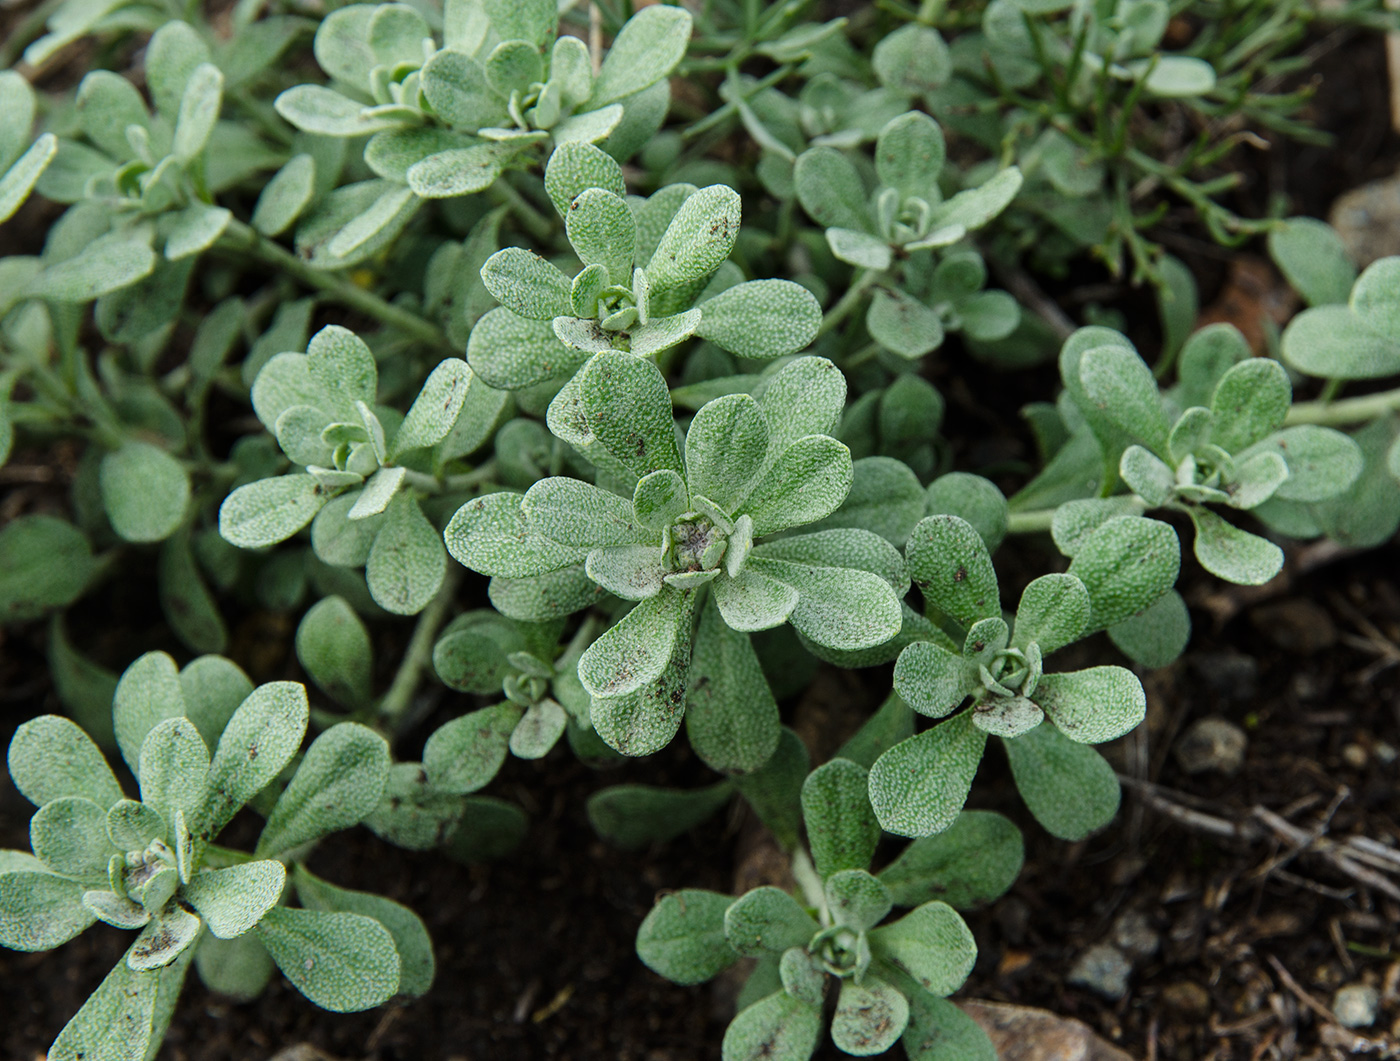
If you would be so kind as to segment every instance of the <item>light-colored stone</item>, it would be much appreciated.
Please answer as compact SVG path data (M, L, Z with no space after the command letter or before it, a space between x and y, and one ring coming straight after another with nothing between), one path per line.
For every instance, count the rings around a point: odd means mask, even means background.
M1081 1021L1061 1017L1041 1009L997 1003L970 1001L961 1003L961 1008L979 1024L988 1035L997 1051L998 1061L1134 1061L1130 1056L1103 1040Z
M1174 749L1179 765L1190 775L1214 770L1229 776L1238 772L1243 765L1248 742L1246 734L1239 726L1220 717L1212 716L1194 722L1177 741Z
M1329 223L1336 229L1354 262L1361 268L1380 258L1400 254L1400 174L1367 183L1345 193L1335 201L1329 214Z
M1098 944L1083 952L1069 972L1067 980L1071 984L1085 987L1110 1000L1117 1000L1126 996L1132 964L1122 951L1110 944Z
M1152 926L1149 918L1143 911L1129 910L1122 914L1115 922L1113 930L1113 942L1132 960L1142 960L1150 957L1160 949L1160 935Z
M1332 1010L1341 1024L1350 1028L1362 1028L1371 1026L1378 1016L1380 999L1378 991L1374 987L1364 984L1350 984L1338 990L1333 998Z

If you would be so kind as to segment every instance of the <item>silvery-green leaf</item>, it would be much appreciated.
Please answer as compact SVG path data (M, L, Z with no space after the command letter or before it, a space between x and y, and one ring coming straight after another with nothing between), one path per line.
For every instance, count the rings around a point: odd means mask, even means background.
M654 364L627 353L609 350L594 357L577 377L580 396L592 424L594 436L604 449L638 477L663 469L683 472L677 445L669 392L664 379Z
M663 317L652 316L645 324L637 324L627 329L630 340L630 352L637 357L651 357L671 347L695 334L702 321L701 309L691 309L683 312Z
M100 806L110 806L122 798L122 791L96 744L71 720L55 715L44 715L21 724L16 730L8 748L7 765L10 780L24 797L38 807L56 799L74 796L88 799Z
M638 956L647 967L675 983L687 985L707 981L735 962L736 956L725 937L726 913L732 898L715 892L696 889L684 889L663 896L646 916L637 932L636 947Z
M543 63L539 48L524 40L514 40L507 36L487 55L484 65L488 82L498 95L507 98L513 93L518 93L522 96L529 92L531 84L542 82L544 75Z
M870 770L870 798L882 829L904 836L928 836L951 826L965 803L986 742L986 733L973 724L968 711L910 738L884 753Z
M214 935L223 939L232 939L252 929L277 902L282 892L286 874L282 863L273 859L265 859L221 869L204 870L194 875L180 893L201 915Z
M943 902L926 902L895 923L872 930L870 937L872 953L879 960L885 961L910 977L928 992L937 996L947 996L961 987L971 970L976 957L976 945L966 924L950 905Z
M473 371L492 388L519 389L562 375L572 374L586 359L586 355L568 347L557 338L551 322L529 320L502 306L488 312L477 322L468 340L467 359Z
M1048 654L1079 639L1089 624L1092 606L1088 590L1080 579L1071 574L1051 574L1037 578L1025 588L1017 612L1012 647L1024 649L1033 641L1038 644L1042 653Z
M821 927L792 895L778 887L769 885L752 889L736 900L732 900L723 914L723 933L733 951L743 957L759 957L766 953L781 954L791 947L806 947Z
M379 804L363 824L377 835L397 846L410 850L427 850L441 846L459 825L468 806L466 797L439 791L428 782L427 775L422 763L406 762L393 765Z
M68 941L89 927L98 918L83 902L84 888L82 884L40 870L17 870L0 873L0 944L13 950L28 952L49 950Z
M167 538L183 520L190 495L189 476L182 464L161 447L144 442L132 440L124 443L121 448L104 456L100 471L100 481L104 506L114 529L127 541L152 542Z
M796 441L782 453L739 506L753 519L755 537L816 521L830 514L844 501L850 489L853 475L850 450L843 444L825 435L811 435Z
M17 517L0 530L0 620L15 621L38 618L51 609L69 604L83 592L94 572L96 565L88 539L70 522L50 516L33 514Z
M858 171L848 157L831 147L816 147L801 153L795 164L794 179L797 196L804 209L823 228L839 228L861 231L870 231L867 203L867 193Z
M83 905L99 920L116 928L129 930L143 928L151 919L151 914L145 908L125 897L106 890L92 890L84 893L82 897Z
M418 202L412 189L389 185L368 208L345 223L325 244L325 254L334 260L346 260L357 252L372 253L374 248L398 229L417 208Z
M467 53L448 48L436 52L422 68L422 90L428 102L439 117L450 126L471 129L493 125L507 113L504 104L495 94L488 83L483 67Z
M140 657L127 668L118 684L113 701L113 721L117 742L129 767L139 776L139 763L143 745L148 733L161 721L184 715L185 707L177 669L172 658L163 652L151 652Z
M691 625L695 594L691 588L666 586L654 600L661 600L669 593L680 597L680 603L674 606L680 614L673 620L678 627L670 653L660 674L635 691L616 695L593 695L589 710L594 730L607 745L622 754L636 756L652 754L666 746L678 730L684 713L691 656ZM586 688L581 661L579 669L579 682ZM659 639L653 634L651 649L657 648ZM639 631L631 630L630 637Z
M354 491L331 500L317 514L312 523L311 530L312 546L318 558L324 563L338 566L359 567L365 563L374 539L383 523L383 516L372 516L350 521L348 514L360 497L360 491Z
M591 144L606 140L620 125L628 112L622 103L615 103L593 110L576 113L560 122L551 132L555 143L581 142Z
M626 545L596 548L589 553L585 565L588 576L609 592L628 600L642 600L657 595L665 581L676 579L676 575L668 575L661 565L659 548L654 545Z
M185 715L196 725L207 746L214 746L232 714L253 690L253 684L239 667L223 657L206 655L195 659L181 670L179 677Z
M185 86L175 126L171 151L175 158L183 164L188 164L202 153L213 131L221 108L224 79L220 70L211 63L202 63L193 70Z
M328 728L311 744L290 783L278 799L258 841L256 853L261 856L274 856L360 822L376 808L389 773L390 759L387 743L379 734L357 723L343 722Z
M898 189L904 197L915 196L927 199L935 188L946 157L946 145L941 129L933 119L918 111L909 111L890 121L881 129L877 139L875 155L876 168L881 184Z
M521 511L530 530L555 542L581 548L624 545L647 541L651 535L635 522L633 508L627 499L588 483L567 477L544 478L532 486L521 501Z
M252 1001L263 993L275 967L264 946L254 934L246 934L233 940L222 940L211 934L202 937L195 949L194 960L200 979L210 990L240 1002Z
M377 116L366 113L369 109L365 105L324 86L305 84L296 86L281 93L274 102L277 113L296 128L308 133L334 137L357 137L408 124L402 117L395 115Z
M134 283L151 273L158 260L149 245L149 234L142 236L139 231L118 231L96 239L75 256L45 267L29 286L29 294L57 302L86 302Z
M1000 616L1000 605L997 579L984 540L973 526L956 516L939 515L925 518L914 529L905 548L909 573L924 595L927 603L967 626L983 618Z
M1141 446L1134 444L1125 449L1119 463L1119 473L1126 485L1150 507L1159 507L1167 504L1172 498L1177 483L1175 471L1150 451Z
M1145 718L1146 700L1141 683L1131 671L1115 666L1099 666L1076 672L1043 675L1035 691L1034 699L1063 733L1075 741L1092 744L1114 739L1136 727Z
M741 199L734 190L723 185L713 185L696 191L686 198L672 219L645 269L651 285L654 312L664 315L684 309L699 291L704 282L729 256L740 229Z
M241 548L250 549L262 548L286 540L308 524L328 499L327 490L311 474L296 473L261 480L239 487L226 497L219 510L219 532L225 540Z
M427 199L456 197L480 191L490 186L499 178L506 164L518 150L510 144L498 143L484 143L469 147L438 152L414 164L407 170L406 179L411 191L418 196Z
M1191 635L1191 620L1184 601L1176 590L1170 590L1143 612L1109 628L1107 632L1114 645L1136 663L1153 668L1165 666L1178 658L1185 649Z
M704 302L702 306L702 318L696 333L740 357L767 359L788 355L806 347L815 336L822 319L820 305L811 293L796 283L779 279L767 279L741 283Z
M1308 424L1283 429L1264 439L1239 456L1244 461L1261 452L1279 455L1287 466L1288 475L1279 485L1273 495L1283 500L1309 502L1326 501L1351 488L1361 473L1364 462L1360 449L1351 438L1331 428Z
M572 201L587 189L598 188L624 198L627 194L622 172L617 162L605 152L592 144L573 141L559 144L551 155L545 171L545 185L547 193L561 216L566 214ZM644 256L639 253L636 258L641 261ZM561 44L569 38L560 37Z
M681 632L680 626L690 618L689 595L675 590L664 590L656 596L640 602L621 620L595 641L579 660L578 674L586 689L595 697L615 697L634 692L659 678L668 665Z
M1151 370L1136 352L1122 345L1111 344L1088 349L1079 360L1079 379L1089 400L1129 436L1140 439L1156 452L1165 452L1169 428L1162 406L1160 394Z
M625 284L631 281L636 238L636 224L624 199L602 189L589 188L576 197L569 205L564 215L568 240L584 265L603 264L611 284Z
M712 603L703 609L695 641L686 717L687 734L694 752L711 768L724 773L748 773L763 766L776 750L781 732L778 708L748 636L731 628L723 619L718 606Z
M1252 356L1248 344L1237 328L1230 324L1217 323L1198 330L1186 341L1179 356L1178 375L1180 379L1180 405L1204 407L1209 405L1212 394L1219 381L1232 366Z
M903 701L916 711L933 718L941 718L959 706L966 697L978 691L981 685L976 667L960 656L939 645L925 641L916 641L903 649L897 660L893 678L895 690Z
M1216 73L1209 63L1199 58L1181 55L1164 55L1158 57L1150 67L1143 59L1127 65L1138 76L1146 74L1146 86L1149 92L1159 96L1177 98L1204 95L1216 87Z
M201 253L211 247L223 233L232 219L232 212L226 208L195 202L179 213L166 239L164 253L167 260L176 261Z
M106 832L106 811L93 802L80 796L66 796L46 803L29 820L29 844L35 855L53 872L78 878L100 880L106 876L106 862L117 852Z
M312 1003L334 1012L352 1012L371 1008L388 1000L399 988L400 959L391 934L377 919L354 913L272 907L254 930L284 974Z
M314 682L337 702L354 708L369 702L371 692L372 648L368 633L359 617L342 597L332 596L323 599L307 611L296 631L295 648L300 663Z
M750 570L787 584L798 592L798 600L788 619L799 633L820 645L839 650L856 650L880 645L897 635L903 623L898 598L887 579L868 571L819 566L754 556L742 576Z
M926 93L935 90L947 81L953 71L948 47L935 29L924 25L910 24L902 27L882 39L875 47L872 57L874 70L882 85L906 93Z
M314 197L317 177L313 155L302 153L293 156L264 186L257 200L251 219L252 226L264 236L275 236L281 234L301 216Z
M394 614L413 615L422 610L436 594L445 575L447 559L441 535L425 517L417 501L409 495L399 494L391 503L386 513L385 523L376 537L366 564L366 577L371 595L378 604Z
M341 911L373 918L385 927L392 936L401 963L397 994L418 997L425 993L431 985L436 969L431 940L422 922L414 912L406 907L381 896L336 887L310 873L301 864L294 870L294 881L298 898L305 908L322 911Z
M1212 512L1199 506L1193 506L1188 510L1196 529L1194 551L1197 558L1208 571L1227 581L1242 585L1263 585L1280 572L1284 560L1283 551L1268 540L1235 527Z
M542 575L579 563L587 551L572 545L559 544L529 530L518 495L506 493L483 495L467 503L456 513L444 532L446 544L453 557L468 568L485 574L515 579Z
M1294 317L1285 329L1281 341L1281 357L1291 367L1306 374L1334 379L1367 379L1385 377L1400 371L1400 341L1389 335L1377 333L1347 306L1324 305L1305 310Z
M1117 810L1121 795L1118 779L1104 757L1091 746L1072 741L1052 725L1044 724L1020 737L1004 742L1016 785L1029 810L1049 833L1066 840L1080 840L1112 819Z
M162 816L154 807L139 801L123 799L112 805L107 814L107 832L116 849L127 851L143 851L156 839L164 841L167 836L167 826Z
M160 980L160 973L135 971L121 959L56 1038L47 1055L51 1061L145 1061L152 1035L152 1025Z
M898 990L874 976L868 976L859 985L853 980L842 980L837 1007L832 1019L832 1039L837 1047L854 1056L869 1056L882 1053L894 1045L907 1026L909 1009L907 1000Z
M552 749L564 732L568 723L568 716L564 708L555 701L547 698L530 706L511 734L509 745L512 753L521 759L540 759Z
M185 22L172 20L163 24L152 36L148 45L145 62L147 82L153 102L161 115L173 121L178 113L188 81L199 64L211 61L209 46L199 32Z
M851 869L836 872L826 879L825 890L827 905L835 924L861 931L871 928L882 920L892 909L892 899L889 892L879 880L864 870Z
M806 435L833 433L845 405L846 387L844 375L832 362L820 357L801 357L789 362L778 371L761 382L761 388L755 393L769 426L770 440L766 464L772 464L789 446Z
M826 229L825 235L832 255L839 260L858 267L880 271L890 268L893 258L893 253L889 242L878 236L852 228L834 227Z
M913 906L938 898L959 909L979 906L1001 896L1018 877L1024 860L1024 846L1020 832L1007 818L989 811L963 811L946 831L914 841L878 875L900 906Z
M1259 452L1237 463L1234 482L1227 484L1228 499L1227 504L1234 508L1244 510L1253 509L1275 495L1289 477L1289 467L1282 455L1276 452Z
M168 718L154 726L147 735L141 749L138 775L140 780L142 801L157 810L167 822L173 822L178 810L191 818L204 802L210 760L207 746L194 723L186 717Z
M664 469L642 477L635 488L632 504L633 514L638 523L651 530L659 530L673 523L688 510L690 502L686 481L674 471ZM692 467L689 463L695 444L687 435L687 469ZM694 481L696 472L689 470L690 479Z
M815 1050L822 1032L822 1010L820 1006L794 997L781 989L741 1011L727 1027L722 1045L722 1061L807 1061Z
M925 511L924 489L911 469L901 461L888 457L876 456L853 461L853 476L851 488L842 504L829 515L817 523L815 529L851 528L875 533L898 547L903 546L912 530Z
M589 102L595 108L616 101L648 87L671 73L684 55L690 37L692 22L689 12L682 8L659 5L641 9L627 21L614 39L596 79Z
M429 737L423 752L423 762L430 785L437 793L468 794L488 784L504 763L511 733L521 717L521 708L511 703L504 703L471 712L443 725Z
M1294 217L1283 221L1270 231L1268 238L1269 253L1290 284L1311 306L1347 303L1357 272L1338 233L1324 222L1308 217Z
M785 622L797 606L799 593L794 586L748 566L733 577L720 576L713 585L716 602L726 623L736 631L753 631L769 629Z
M644 785L619 785L596 792L587 801L586 809L590 823L598 834L615 846L629 851L673 839L711 817L728 802L733 790L732 783L726 780L703 788L688 790L667 789Z
M1088 590L1092 605L1092 615L1086 633L1116 624L1146 609L1174 585L1180 566L1180 543L1174 529L1162 522L1135 516L1118 516L1108 520L1078 541L1068 573L1080 579Z
M1050 532L1056 546L1064 555L1072 557L1078 552L1080 546L1091 534L1110 520L1122 516L1136 516L1142 513L1142 502L1134 497L1121 495L1110 498L1084 498L1064 502L1056 508Z
M126 954L126 964L136 972L147 972L168 966L196 941L201 929L201 919L174 903L170 903L152 922L148 923Z
M969 473L951 472L937 478L928 487L925 496L924 515L951 515L959 517L974 527L982 538L989 552L993 552L1005 537L1008 520L1008 507L1004 494L989 480Z
M867 794L868 770L847 760L835 759L809 773L802 789L802 808L814 864L819 875L824 879L841 870L868 868L881 832Z
M1281 364L1268 358L1252 358L1233 366L1222 376L1213 393L1210 406L1214 419L1210 441L1230 453L1236 453L1254 444L1281 427L1291 401L1292 389L1286 372Z
M613 349L614 340L620 333L604 330L598 320L566 316L553 318L552 330L557 340L571 350L583 351L589 353L598 353Z
M0 174L0 222L7 220L19 209L58 152L59 140L51 133L44 133L6 170Z
M1021 735L1041 724L1046 716L1037 704L1024 696L1005 697L994 696L976 705L972 718L974 725L990 734L1006 738L1013 738Z
M211 840L243 805L276 777L300 746L309 716L309 708L304 687L294 682L272 682L257 687L243 702L225 727L212 760L209 773L209 794L203 810L194 823L197 837Z
M1019 191L1023 182L1022 174L1017 167L1011 166L997 172L994 176L977 187L959 192L934 209L929 225L935 229L959 226L969 231L981 228L1006 209Z
M570 311L570 281L558 268L539 256L521 248L510 247L497 252L483 266L481 276L488 291L507 308L526 319L551 320L555 317L568 315Z
M471 380L471 372L465 360L453 357L441 361L428 376L393 439L387 455L393 460L406 451L437 445L451 431L464 405Z
M942 344L944 337L944 330L941 317L936 311L901 291L879 289L875 294L868 308L865 320L867 329L874 340L886 349L905 358L914 359L930 352Z

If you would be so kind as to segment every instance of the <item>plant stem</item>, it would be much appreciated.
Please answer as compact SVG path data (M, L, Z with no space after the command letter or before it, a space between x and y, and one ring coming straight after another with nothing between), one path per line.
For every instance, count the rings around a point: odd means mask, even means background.
M793 853L791 865L794 879L799 885L807 904L819 912L819 920L823 927L829 927L830 919L823 885L805 849L799 845Z
M553 232L551 221L525 199L523 195L502 177L491 185L489 194L495 203L508 207L514 217L531 236L542 243L547 243Z
M420 615L402 661L388 690L381 701L378 710L378 718L382 729L392 732L408 708L416 691L423 671L431 659L433 643L447 616L463 569L450 561L442 584L437 593Z
M1378 393L1333 401L1313 401L1294 404L1287 413L1285 424L1291 426L1307 424L1329 426L1337 426L1369 421L1400 409L1400 388Z
M308 287L318 290L340 303L401 331L423 344L456 355L460 352L439 328L416 313L393 304L337 274L316 268L240 221L230 221L227 231L237 249L282 272Z
M882 271L868 269L852 284L824 318L816 334L816 339L828 333L845 320L862 300L867 292L883 275Z
M1046 532L1050 529L1056 509L1043 509L1023 512L1013 512L1009 513L1007 532L1011 534L1020 534Z

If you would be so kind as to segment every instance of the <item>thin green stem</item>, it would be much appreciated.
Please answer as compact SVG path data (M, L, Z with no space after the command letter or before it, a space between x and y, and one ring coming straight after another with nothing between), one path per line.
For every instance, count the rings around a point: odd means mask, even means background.
M884 274L879 270L865 270L847 290L833 307L825 316L816 334L817 338L830 332L842 323L857 307L871 287L875 285Z
M252 257L309 287L322 292L342 304L403 332L422 344L455 354L460 352L437 326L416 313L391 303L335 273L316 268L236 219L230 223L226 233L231 237L228 248Z
M805 849L799 846L793 853L791 865L794 879L798 884L808 905L819 911L819 919L823 927L830 926L830 916L826 901L824 887Z
M463 568L450 562L439 591L420 614L409 644L389 689L381 700L377 713L381 728L392 733L396 726L410 706L424 670L430 664L434 640L448 615Z
M1022 512L1010 512L1008 519L1007 532L1013 534L1039 533L1049 531L1056 511L1055 508Z
M542 243L547 243L553 235L554 227L550 220L525 199L526 198L503 178L493 183L488 194L497 204L507 206L515 219L533 238Z
M1289 410L1285 420L1287 426L1308 424L1328 426L1341 426L1369 421L1396 411L1400 411L1400 388L1382 392L1334 401L1313 401L1294 404Z

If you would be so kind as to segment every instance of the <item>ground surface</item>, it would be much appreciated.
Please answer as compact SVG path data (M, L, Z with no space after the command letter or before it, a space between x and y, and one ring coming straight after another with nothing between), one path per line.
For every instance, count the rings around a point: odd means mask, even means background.
M1395 756L1400 736L1400 552L1395 545L1368 554L1336 557L1271 589L1271 596L1224 591L1188 566L1182 580L1197 629L1186 657L1148 679L1149 722L1110 753L1125 776L1163 786L1153 807L1128 791L1116 823L1088 841L1070 846L1044 836L1018 804L1002 759L987 757L970 805L1001 810L1022 825L1027 839L1027 866L1008 898L969 917L981 952L966 995L1038 1006L1081 1019L1139 1059L1183 1061L1400 1056L1387 1030L1400 1020L1397 904L1277 840L1229 841L1162 811L1164 803L1228 822L1245 821L1261 805L1306 830L1400 842ZM728 1015L722 989L675 987L645 970L632 955L632 935L658 892L678 886L732 888L738 838L753 839L749 822L724 814L675 842L635 854L619 854L594 838L583 813L585 797L616 778L592 772L558 751L541 764L512 761L492 791L520 801L533 813L533 831L516 857L476 868L400 851L357 829L323 846L310 864L316 872L346 886L378 890L417 909L436 939L439 977L430 995L411 1005L344 1017L317 1011L280 979L255 1004L235 1005L212 995L192 977L161 1056L172 1061L253 1061L301 1043L342 1059L685 1061L715 1058ZM1340 139L1336 149L1284 147L1239 161L1250 178L1237 206L1259 210L1272 194L1289 195L1296 211L1324 215L1336 194L1396 169L1381 48L1350 41L1319 56L1318 122ZM99 925L51 955L0 954L0 1057L36 1059L128 944L130 936ZM1024 459L1027 449L1004 378L961 362L951 350L930 372L949 399L949 434L990 440L957 448L960 468ZM110 666L171 642L151 604L122 592L151 572L126 572L71 616L74 640ZM1184 226L1167 237L1198 273L1210 312L1248 328L1279 288L1251 247L1242 256L1220 251ZM832 750L888 690L888 667L852 679L825 672L805 699L784 705L785 718ZM0 744L24 719L57 706L43 666L41 627L0 633ZM61 504L72 462L62 449L18 454L0 476L0 520ZM1171 750L1192 722L1212 714L1234 722L1250 736L1242 770L1186 775ZM254 612L241 616L231 652L258 680L299 676L284 647L295 617ZM1068 980L1083 952L1117 936L1142 948L1125 996L1115 1002ZM1347 1042L1324 1016L1338 985L1371 982L1385 994L1372 1050ZM683 785L703 781L704 771L678 747L626 771L626 779ZM0 846L25 847L28 807L6 782L0 788ZM1151 336L1150 300L1119 291L1116 304L1131 312L1130 330ZM1051 292L1072 313L1104 277L1090 274ZM1018 380L1026 398L1044 396L1054 373ZM1026 577L1054 563L1049 551L1026 562ZM399 633L388 634L379 658L392 658ZM441 703L440 717L461 711L461 703ZM995 408L970 396L1001 394Z

